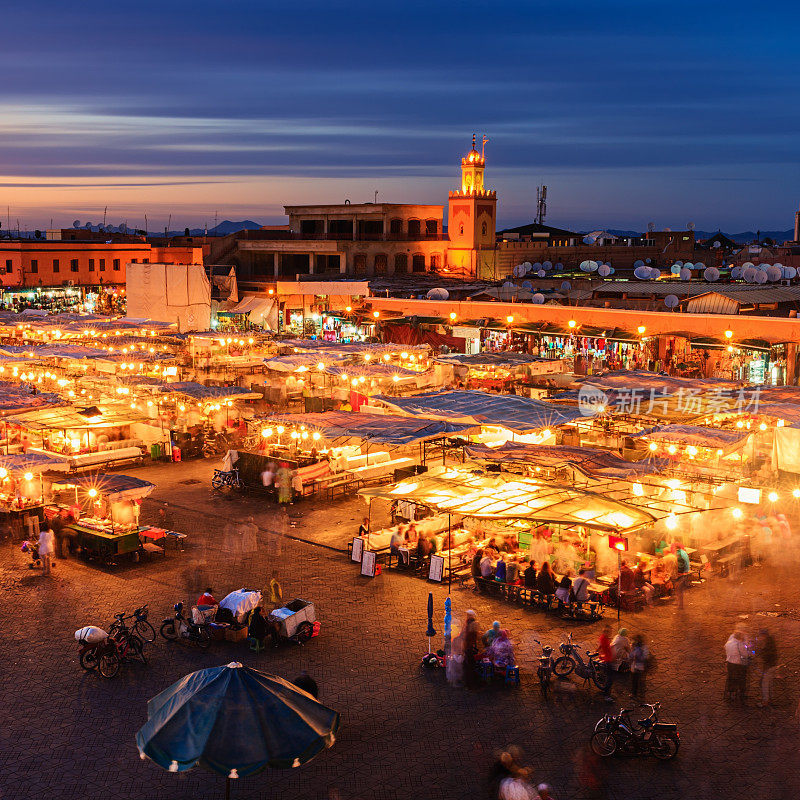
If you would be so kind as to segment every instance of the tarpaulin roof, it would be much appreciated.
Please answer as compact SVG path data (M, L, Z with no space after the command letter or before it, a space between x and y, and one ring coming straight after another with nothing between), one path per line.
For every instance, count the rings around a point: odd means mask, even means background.
M488 461L501 462L519 462L551 467L566 465L571 466L590 477L626 478L635 475L643 475L659 473L669 465L668 460L652 458L637 462L628 461L611 452L584 447L578 447L507 442L498 448L485 445L468 445L465 449L466 454L472 458Z
M37 392L34 395L28 385L4 382L0 382L0 415L14 414L34 409L40 409L60 403L60 398L54 394Z
M679 389L687 390L713 391L725 388L737 389L743 385L739 382L724 379L710 378L689 378L674 376L642 370L617 370L598 375L590 376L578 382L583 384L587 383L602 387L611 387L619 389L648 389L653 388L675 394Z
M113 502L124 500L136 499L145 497L151 493L155 487L153 483L131 476L107 473L95 473L70 476L61 485L77 486L86 490L94 488L102 496Z
M57 358L77 359L78 360L108 357L109 353L101 349L68 344L37 346L32 345L22 346L4 346L1 351L11 354L18 354L38 359Z
M590 491L506 474L488 473L471 463L456 467L436 467L427 473L406 479L394 485L366 488L358 493L366 497L415 502L436 510L481 518L528 520L535 523L551 523L564 525L568 527L580 525L597 529L615 531L629 530L653 523L658 518L646 509Z
M148 417L132 409L127 405L111 405L101 404L99 407L100 415L89 417L80 414L78 409L68 406L62 406L54 408L47 408L15 414L6 418L9 422L20 425L31 430L60 430L71 429L104 428L140 422L146 422Z
M66 472L69 467L68 460L39 453L25 453L21 454L0 455L0 468L5 469L8 473L17 474L24 474L28 472L36 474L49 471Z
M484 367L488 366L511 367L549 360L541 357L522 353L510 352L484 352L476 354L466 355L461 353L437 356L435 360L440 362L467 366Z
M291 339L277 342L280 347L290 347L299 352L317 352L321 350L332 353L348 356L363 354L370 354L373 358L387 354L405 352L416 355L427 355L431 348L427 345L405 345L389 343L353 343L343 344L321 340L299 339Z
M360 363L358 364L352 364L333 366L326 366L323 371L328 374L336 376L342 376L355 377L359 376L370 377L383 377L390 378L396 375L403 378L414 377L421 375L422 371L411 370L406 368L382 363Z
M416 416L425 416L475 424L499 426L522 433L560 426L585 416L575 407L557 405L534 399L513 395L498 395L477 391L444 391L404 397L395 397L380 395L373 398L399 411Z
M331 356L327 354L323 357L327 360L323 362L321 354L317 353L300 353L273 357L264 359L263 363L268 369L280 372L295 372L299 369L303 368L307 369L316 368L319 363L324 363L331 360ZM337 361L342 361L340 357Z
M663 441L713 448L726 448L741 442L748 437L751 431L726 429L701 426L675 424L655 427L633 434L631 438L646 438L653 441Z
M232 399L247 399L262 398L261 394L255 393L244 387L228 386L208 386L190 381L166 384L160 387L161 393L175 393L185 395L196 400L211 399L215 400Z
M318 413L271 415L267 420L297 427L305 426L312 430L318 430L328 439L355 438L383 444L398 446L439 437L449 434L463 432L475 426L435 419L351 412L326 412Z

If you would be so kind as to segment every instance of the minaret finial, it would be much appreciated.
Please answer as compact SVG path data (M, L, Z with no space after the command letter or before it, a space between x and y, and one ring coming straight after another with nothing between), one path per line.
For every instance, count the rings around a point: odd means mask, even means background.
M473 133L472 142L472 149L475 150L476 146L476 135L477 134Z

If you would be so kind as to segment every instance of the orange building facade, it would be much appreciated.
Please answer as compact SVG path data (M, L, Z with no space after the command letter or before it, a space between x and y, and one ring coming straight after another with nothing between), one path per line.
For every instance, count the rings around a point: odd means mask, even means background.
M0 242L0 281L3 288L26 288L75 286L84 287L125 286L127 263L203 264L203 252L201 247L154 247L145 242L47 241L25 239Z

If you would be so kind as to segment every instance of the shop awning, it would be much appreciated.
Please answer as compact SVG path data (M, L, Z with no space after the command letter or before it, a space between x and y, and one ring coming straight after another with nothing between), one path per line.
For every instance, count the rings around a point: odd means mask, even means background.
M329 440L347 438L359 439L365 442L399 446L465 432L476 426L433 419L352 412L325 412L319 413L270 415L264 423L280 424L297 429L303 426L312 431L318 431Z
M5 382L0 382L0 415L5 416L58 405L63 401L55 394L37 392L35 395L28 385Z
M23 474L28 473L38 474L50 471L66 472L70 468L67 460L39 453L20 454L0 455L0 469L4 469L10 474Z
M149 495L155 487L153 483L134 477L125 475L101 473L71 476L67 481L59 482L58 486L65 487L76 486L88 492L93 489L97 491L97 496L104 497L113 503L123 500L131 500L143 498Z
M566 424L587 416L575 407L557 405L534 399L513 395L496 395L478 391L443 391L404 397L392 397L378 394L374 399L397 411L415 416L422 416L481 425L499 426L521 433L533 432Z
M464 452L471 458L489 462L502 463L512 462L532 464L537 466L558 468L564 466L572 467L589 477L600 478L625 478L659 473L669 466L669 461L665 459L650 458L637 462L628 461L611 452L584 447L578 447L505 442L504 446L490 447L486 445L468 445Z
M394 485L365 488L358 493L367 498L379 498L419 503L436 511L478 518L526 520L536 524L547 523L570 527L579 525L606 531L626 531L652 524L658 518L645 509L606 497L599 493L505 474L487 473L474 463L456 467L437 467L425 474L406 479Z
M191 398L196 401L205 400L223 400L230 399L234 400L257 399L262 399L262 395L243 387L229 386L208 386L190 381L165 384L159 388L162 394L180 394Z
M437 362L474 367L501 367L505 368L523 366L527 364L550 360L540 357L524 353L510 352L485 352L471 355L459 354L440 355L435 358Z
M79 410L70 406L64 406L20 413L7 417L7 421L32 430L98 429L130 424L138 422L148 422L148 417L131 409L128 405L102 405L98 406L100 414L89 418L79 413Z
M691 445L710 448L735 449L742 445L751 432L746 430L716 428L703 426L673 424L647 429L632 435L631 438L645 438L651 441L660 441L686 445Z

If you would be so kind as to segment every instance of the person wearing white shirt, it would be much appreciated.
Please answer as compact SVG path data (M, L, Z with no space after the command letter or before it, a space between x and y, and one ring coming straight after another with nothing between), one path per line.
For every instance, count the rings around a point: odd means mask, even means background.
M726 699L738 699L743 706L745 700L747 677L747 670L749 659L749 647L744 632L737 628L725 643L727 674L725 691Z
M52 568L52 562L55 552L55 535L51 528L47 526L40 531L38 549L38 553L42 561L43 571L43 575L50 575Z

